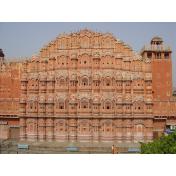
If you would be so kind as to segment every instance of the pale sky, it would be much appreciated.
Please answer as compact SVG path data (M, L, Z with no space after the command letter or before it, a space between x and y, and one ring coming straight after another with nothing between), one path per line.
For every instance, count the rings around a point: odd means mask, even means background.
M135 51L139 52L141 48L142 48L144 44L149 44L152 37L157 35L163 38L165 44L167 44L171 47L173 52L172 54L173 76L173 86L176 86L176 27L176 23L118 23L120 22L114 23L100 23L96 22L92 23L83 23L79 22L75 23L50 23L52 22L44 23L38 23L40 22L31 23L0 23L0 48L2 48L7 59L8 58L29 57L33 55L33 54L37 54L42 47L61 33L65 32L67 33L72 32L76 32L81 29L86 28L100 32L109 32L113 34L117 38L123 41L131 46Z

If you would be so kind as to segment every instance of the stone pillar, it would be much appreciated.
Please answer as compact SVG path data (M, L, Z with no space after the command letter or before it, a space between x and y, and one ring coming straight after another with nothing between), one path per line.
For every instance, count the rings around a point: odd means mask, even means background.
M63 119L57 118L59 119L55 119L54 122L54 140L61 142L64 142L68 140L68 134L67 119Z
M46 134L45 129L46 131L45 124L45 118L39 118L38 121L38 140L40 141L44 141L46 137Z
M122 132L123 129L122 124L123 126L122 121L121 119L117 119L116 122L116 140L119 144L120 143L122 142L122 138L123 130Z
M136 143L140 142L144 142L144 136L145 126L143 125L143 121L141 120L137 120L134 126L134 142Z
M68 129L69 141L74 142L77 140L77 120L75 119L69 119L68 122Z
M26 139L30 141L37 141L37 130L38 132L37 127L37 118L28 118L26 124L27 124L26 133Z
M53 141L54 129L54 123L53 118L47 118L46 121L46 140L49 141Z
M101 129L100 138L101 142L113 142L114 140L114 132L112 128L113 128L113 124L112 121L113 123L112 119L108 119L104 120L101 120L100 125L101 123Z
M132 128L131 121L130 119L126 119L125 122L125 140L128 144L129 143L132 141L132 129L131 126Z
M153 139L153 129L151 127L147 127L145 131L146 131L145 134L145 142L151 142Z
M92 140L95 142L99 142L99 139L100 135L99 137L100 131L100 127L99 129L100 123L98 119L93 119L92 122L91 133L92 131Z
M20 140L22 141L26 140L26 119L24 118L20 118Z
M79 123L79 127L77 128L79 128L78 135L78 141L83 142L89 142L91 138L90 125L90 120L88 119L81 119L80 121L79 119L78 125Z

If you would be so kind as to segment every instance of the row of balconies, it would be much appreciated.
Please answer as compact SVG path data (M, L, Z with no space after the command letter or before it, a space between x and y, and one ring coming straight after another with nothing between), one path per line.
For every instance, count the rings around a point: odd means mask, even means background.
M110 102L114 104L117 100L119 101L115 104L124 105L129 105L127 104L131 105L135 103L134 102L138 101L139 97L140 99L140 101L144 101L147 104L152 104L153 102L153 97L150 95L144 97L142 96L133 97L129 96L125 97L120 97L116 100L113 100ZM36 103L38 102L40 104L50 104L54 105L55 104L56 106L57 100L52 97L50 98L49 99L44 96L34 97L36 99L34 100L31 100L31 98L27 98L26 95L22 94L24 95L20 98L20 103L22 104L26 104L26 103L31 101L33 102L35 101ZM96 100L95 102L92 98L91 102L94 103L91 105L96 104L101 104L100 101L101 100ZM74 101L77 105L77 101L80 101L78 100L74 100ZM72 102L70 100L70 106Z
M118 106L118 105L123 106L129 105L131 106L135 104L133 103L139 101L138 98L139 97L136 97L133 99L129 97L130 98L122 98L117 100L119 101L115 104ZM57 101L52 98L53 99L45 99L45 97L40 98L42 99L37 100L37 98L35 98L36 104L42 104L46 106L51 104L53 106L57 106L56 102ZM151 97L145 97L145 100L144 98L140 98L140 101L145 101L143 102L147 105L153 104L153 98ZM26 105L27 103L28 102L32 100L30 99L28 99L24 97L22 98L20 98L20 104L22 105ZM93 104L91 105L94 106L94 104L102 104L98 101L100 100L96 101L94 101L89 105ZM114 99L113 101L110 101L114 104L115 103ZM77 101L74 102L77 104ZM69 105L72 106L72 104ZM76 106L77 108L77 105ZM99 108L99 105L98 106Z
M57 64L56 62L55 66L43 66L33 69L29 68L22 71L30 73L33 72L45 71L44 72L60 69L71 69L76 68L74 69L87 68L85 69L90 68L98 68L102 69L106 68L111 69L118 69L130 71L144 71L147 69L143 67L137 67L139 68L132 66L134 65L123 65L119 63L117 64L118 63L113 63L113 64L109 62L93 62L91 65L87 64L80 64L76 63L70 64L72 63L68 64L63 62L65 64ZM150 68L149 66L147 70L150 70Z
M86 75L87 79L89 76L89 80L98 81L102 81L108 78L108 80L116 82L129 82L137 80L135 79L140 79L140 80L149 84L152 80L152 76L150 80L147 76L146 79L142 76L137 75L132 77L130 75L126 76L118 75L113 75L115 74L114 72L112 76L106 76L105 77L106 73L103 74L103 69L102 71L100 70L102 77L98 72L98 76L97 73L91 73L91 70L88 71L90 72L86 74L87 76ZM59 75L55 76L53 72L52 76L51 74L44 73L40 75L39 76L37 72L36 74L32 75L22 74L21 76L21 80L22 82L26 82L30 80L30 79L42 81L54 81L58 80L62 75L63 77L62 73L59 77ZM75 81L77 81L81 79L81 76L76 73L75 73L74 77ZM70 77L67 73L64 77L66 77L66 79L71 80L73 75L70 75ZM131 78L135 77L134 78L134 79ZM91 80L90 78L91 76Z
M120 109L104 109L100 108L94 109L76 109L54 109L54 106L53 108L31 109L27 109L27 111L25 107L20 107L20 111L19 109L20 114L25 114L29 115L31 114L35 115L39 114L40 115L49 114L53 115L54 114L74 114L72 113L79 114L90 114L94 113L101 114L147 114L145 113L150 114L153 112L152 109L146 109L148 108L142 109L137 109L133 108L127 109L124 108Z
M29 81L29 78L36 80L36 79L40 81L41 82L55 82L58 77L54 77L56 76L54 74L50 75L46 74L48 73L47 72L43 73L43 75L38 75L38 73L36 73L36 75L31 76L25 73L24 72L21 76L21 82L25 82L24 83ZM118 76L113 75L110 79L111 81L118 82L131 82L136 80L136 76L132 77L129 75L130 76L126 76L116 75ZM148 83L152 82L152 78L151 76L147 76L143 77L144 76L138 76L138 79L143 80L144 80L144 82ZM92 77L91 81L98 81L102 80L100 75L94 75L90 74L86 76L88 77ZM75 78L76 80L74 81L79 81L76 79L78 79L81 77L77 75ZM68 75L66 75L67 79L70 79ZM61 74L60 76L62 76Z
M54 86L33 86L29 87L25 86L21 86L21 90L26 91L24 90L35 91L41 90L40 91L52 90L57 89L55 90L60 90L64 89L65 90L71 89L88 90L95 89L99 90L97 89L108 90L116 90L114 89L121 90L129 90L140 91L144 91L145 89L148 90L152 90L152 86L142 87L130 87L114 86L81 86L83 85L79 86L56 86L52 85Z
M22 115L37 116L41 116L48 115L46 116L53 115L63 115L74 114L78 115L91 114L99 115L102 114L107 115L105 114L110 115L125 115L123 114L128 115L138 115L153 114L153 111L151 110L141 111L143 112L139 111L135 111L129 110L125 111L121 110L113 112L112 111L108 111L92 110L93 111L88 110L84 110L80 111L76 110L69 110L69 112L67 111L47 111L49 110L43 111L34 112L30 111L20 110L20 114Z

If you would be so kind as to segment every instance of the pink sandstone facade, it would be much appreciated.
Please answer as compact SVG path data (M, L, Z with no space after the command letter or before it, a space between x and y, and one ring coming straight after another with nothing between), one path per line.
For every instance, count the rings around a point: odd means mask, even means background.
M176 125L176 101L172 95L172 74L171 49L164 45L162 39L158 37L153 38L150 45L143 48L140 54L135 53L130 47L109 33L102 33L94 32L86 29L75 33L60 35L41 50L39 55L20 63L19 76L20 78L18 99L19 111L16 113L19 118L20 134L20 140L35 141L71 141L106 142L137 142L141 141L148 142L161 135L166 128L174 128Z
M20 88L20 75L22 63L18 61L8 62L4 59L3 53L0 53L0 139L9 139L7 138L15 139L19 138L19 108Z

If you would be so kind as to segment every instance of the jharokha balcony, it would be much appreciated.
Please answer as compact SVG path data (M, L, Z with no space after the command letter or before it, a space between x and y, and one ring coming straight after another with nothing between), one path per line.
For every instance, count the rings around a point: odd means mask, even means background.
M55 89L58 90L68 90L68 85L55 85Z
M21 86L20 87L22 91L27 91L27 82L21 82Z
M42 81L44 82L40 82L39 85L39 92L46 92L46 82Z
M42 105L40 102L38 112L38 116L45 116L46 110L45 104L42 103Z

